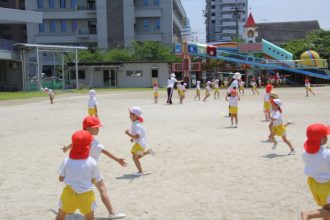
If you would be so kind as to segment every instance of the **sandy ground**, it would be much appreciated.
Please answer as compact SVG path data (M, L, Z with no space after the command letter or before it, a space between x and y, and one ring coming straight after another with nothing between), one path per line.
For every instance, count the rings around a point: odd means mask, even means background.
M127 219L192 220L219 220L298 219L301 210L317 208L307 187L301 156L305 139L305 130L308 124L316 122L330 123L330 87L314 88L317 96L305 98L304 88L275 89L282 99L285 119L295 123L288 127L287 135L297 150L297 155L287 157L288 148L281 140L276 150L272 150L272 144L262 142L268 135L267 122L264 122L262 94L253 96L250 90L246 90L246 95L241 97L239 105L239 128L228 128L231 119L227 118L227 106L222 91L220 100L215 100L211 96L206 103L193 101L194 91L189 90L183 105L178 104L176 91L173 106L165 105L165 92L161 92L159 105L153 103L152 92L127 92L99 93L97 97L99 104L99 115L104 124L97 138L113 154L126 158L129 164L127 168L123 168L102 154L99 165L114 206L117 211L126 213ZM87 111L87 95L57 96L54 105L50 105L47 97L21 101L10 101L0 102L1 128L0 173L0 219L54 219L57 210L59 197L64 185L58 181L57 169L66 155L60 150L62 145L69 143L73 132L81 128L81 122ZM145 121L148 145L157 153L156 157L148 156L141 161L146 172L152 174L137 178L131 176L136 170L130 154L131 143L123 131L131 126L127 108L136 104L142 108ZM105 219L107 212L96 191L98 206L95 213L96 219ZM80 219L81 215L74 215L69 219Z

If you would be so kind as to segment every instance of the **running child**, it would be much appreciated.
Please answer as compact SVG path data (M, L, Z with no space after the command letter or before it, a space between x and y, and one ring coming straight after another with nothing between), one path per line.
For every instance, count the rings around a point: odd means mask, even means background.
M72 136L72 147L69 154L69 158L66 158L61 165L59 172L59 181L65 183L65 187L62 192L60 199L58 212L55 220L64 220L68 214L73 213L78 209L85 217L85 219L90 220L94 219L94 211L96 204L95 195L93 189L93 182L99 182L102 178L100 175L97 163L93 158L89 157L90 145L93 139L92 135L88 132L83 130L78 130Z
M94 136L91 145L89 153L89 156L95 160L97 163L102 152L104 154L122 166L126 166L127 164L124 159L116 157L113 154L106 150L104 146L100 144L98 140L94 137L98 135L99 131L99 128L103 126L102 125L100 121L97 117L93 116L88 116L84 118L83 123L83 130L87 131L90 135ZM95 185L100 193L101 199L103 203L107 209L109 213L109 218L112 219L117 219L124 218L126 214L119 213L115 213L108 195L107 189L104 182L102 176L99 181L95 182ZM62 148L63 152L65 152L72 148L72 144L69 145Z
M97 105L96 96L96 91L94 90L89 90L89 94L88 107L88 114L89 116L93 116L98 117Z
M181 105L183 102L184 97L185 99L185 90L186 82L185 84L182 80L180 83L179 82L177 86L180 102Z
M244 96L244 90L245 82L241 79L239 79L239 94L243 94Z
M238 116L237 118L238 111L238 101L240 101L240 97L238 96L237 91L236 89L232 89L231 91L230 89L230 97L226 96L226 101L230 102L229 103L229 111L231 119L231 127L237 128L238 126ZM235 121L235 126L234 123L234 119Z
M53 100L55 99L55 93L52 89L48 89L47 87L43 89L45 90L44 91L48 94L51 104L54 104Z
M198 80L196 83L196 96L194 98L195 102L197 97L198 98L200 102L200 92L201 94L200 89L201 91L200 86L201 81Z
M155 154L152 149L146 150L148 151L145 150L146 146L146 139L145 130L142 125L143 120L142 116L142 112L140 108L136 106L129 108L129 115L131 122L132 120L132 125L130 130L128 129L124 132L131 138L130 141L134 143L131 150L132 156L133 154L132 158L138 170L138 171L135 175L139 176L143 174L143 170L140 161L140 159L146 155L150 154L151 155L155 155Z
M330 127L322 124L313 124L308 127L306 132L307 136L307 140L304 144L304 149L305 151L302 156L305 167L304 168L304 173L308 176L307 181L310 190L313 196L315 201L321 208L316 210L308 211L301 211L301 220L307 220L317 218L330 219L330 149L327 149L325 145L328 141L328 137L327 137L330 133Z
M219 99L220 94L219 91L219 80L217 79L215 79L212 83L214 90L214 99Z
M314 95L312 96L315 96L315 93L312 91L309 79L307 78L305 79L305 83L306 97L310 96L309 95L309 91L310 92Z
M211 84L211 81L207 81L205 91L205 96L203 100L204 103L206 101L208 97L210 97L211 86L210 88Z
M154 102L157 103L158 103L159 91L158 83L156 81L153 85L153 89L154 93L153 94L154 98Z
M257 85L254 78L252 78L251 83L250 83L253 94L254 96L255 92L259 95L259 92L257 90Z
M270 95L271 92L273 87L270 83L269 81L266 87L266 92L264 96L264 107L265 121L269 121L270 119L271 108Z
M290 151L287 155L291 155L295 153L295 151L293 147L292 146L291 142L287 139L286 134L286 128L283 123L282 116L282 111L281 106L282 108L282 104L281 100L277 99L274 99L271 103L273 111L273 112L270 118L272 122L272 130L270 135L269 138L274 144L273 147L273 149L275 149L278 143L275 139L275 135L281 137L283 141L287 144L290 149Z

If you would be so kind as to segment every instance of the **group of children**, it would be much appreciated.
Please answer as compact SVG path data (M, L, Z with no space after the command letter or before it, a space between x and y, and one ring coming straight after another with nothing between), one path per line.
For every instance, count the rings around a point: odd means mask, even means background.
M65 186L60 197L59 210L55 220L64 220L67 215L74 212L78 209L85 217L85 219L94 219L94 210L96 206L95 196L93 190L93 185L95 185L99 192L103 203L107 209L109 214L108 219L118 219L125 218L125 214L115 212L112 205L103 179L98 168L98 162L101 152L124 167L127 165L125 159L115 156L110 152L95 138L98 134L102 124L98 117L97 108L96 94L95 90L89 90L88 115L83 120L82 129L75 132L72 136L72 142L68 145L62 148L63 152L69 151L69 157L64 159L59 171L59 181L64 182ZM132 175L139 176L143 175L143 170L140 161L141 158L148 154L155 155L152 149L146 150L146 134L142 124L143 121L141 108L135 106L128 109L129 113L129 117L132 122L131 129L125 130L125 134L129 136L133 145L131 149L132 158L138 171Z

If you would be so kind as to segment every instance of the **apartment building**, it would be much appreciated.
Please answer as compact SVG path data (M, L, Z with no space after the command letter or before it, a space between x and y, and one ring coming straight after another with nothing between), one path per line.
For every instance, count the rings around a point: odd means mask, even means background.
M206 4L205 15L206 19L205 21L206 25L206 29L207 37L206 35L207 42L230 41L236 38L237 31L238 31L238 35L241 39L243 35L243 25L245 24L248 14L248 0L206 0Z
M181 40L180 33L186 17L186 13L180 1L181 0L83 0L30 0L25 3L26 10L38 11L43 12L43 24L28 24L27 28L28 42L30 43L74 45L86 46L90 48L97 48L104 49L116 47L130 47L133 41L144 41L149 40L158 41L168 45Z

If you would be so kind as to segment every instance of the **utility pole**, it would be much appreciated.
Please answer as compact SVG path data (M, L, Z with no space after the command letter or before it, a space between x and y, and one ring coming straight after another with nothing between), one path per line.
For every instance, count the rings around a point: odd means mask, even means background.
M238 7L238 3L237 0L236 1L236 6L234 8L230 8L234 10L233 13L234 11L234 16L236 23L236 40L240 39L239 38L239 28L238 23L241 18L240 13L244 11L242 9Z

